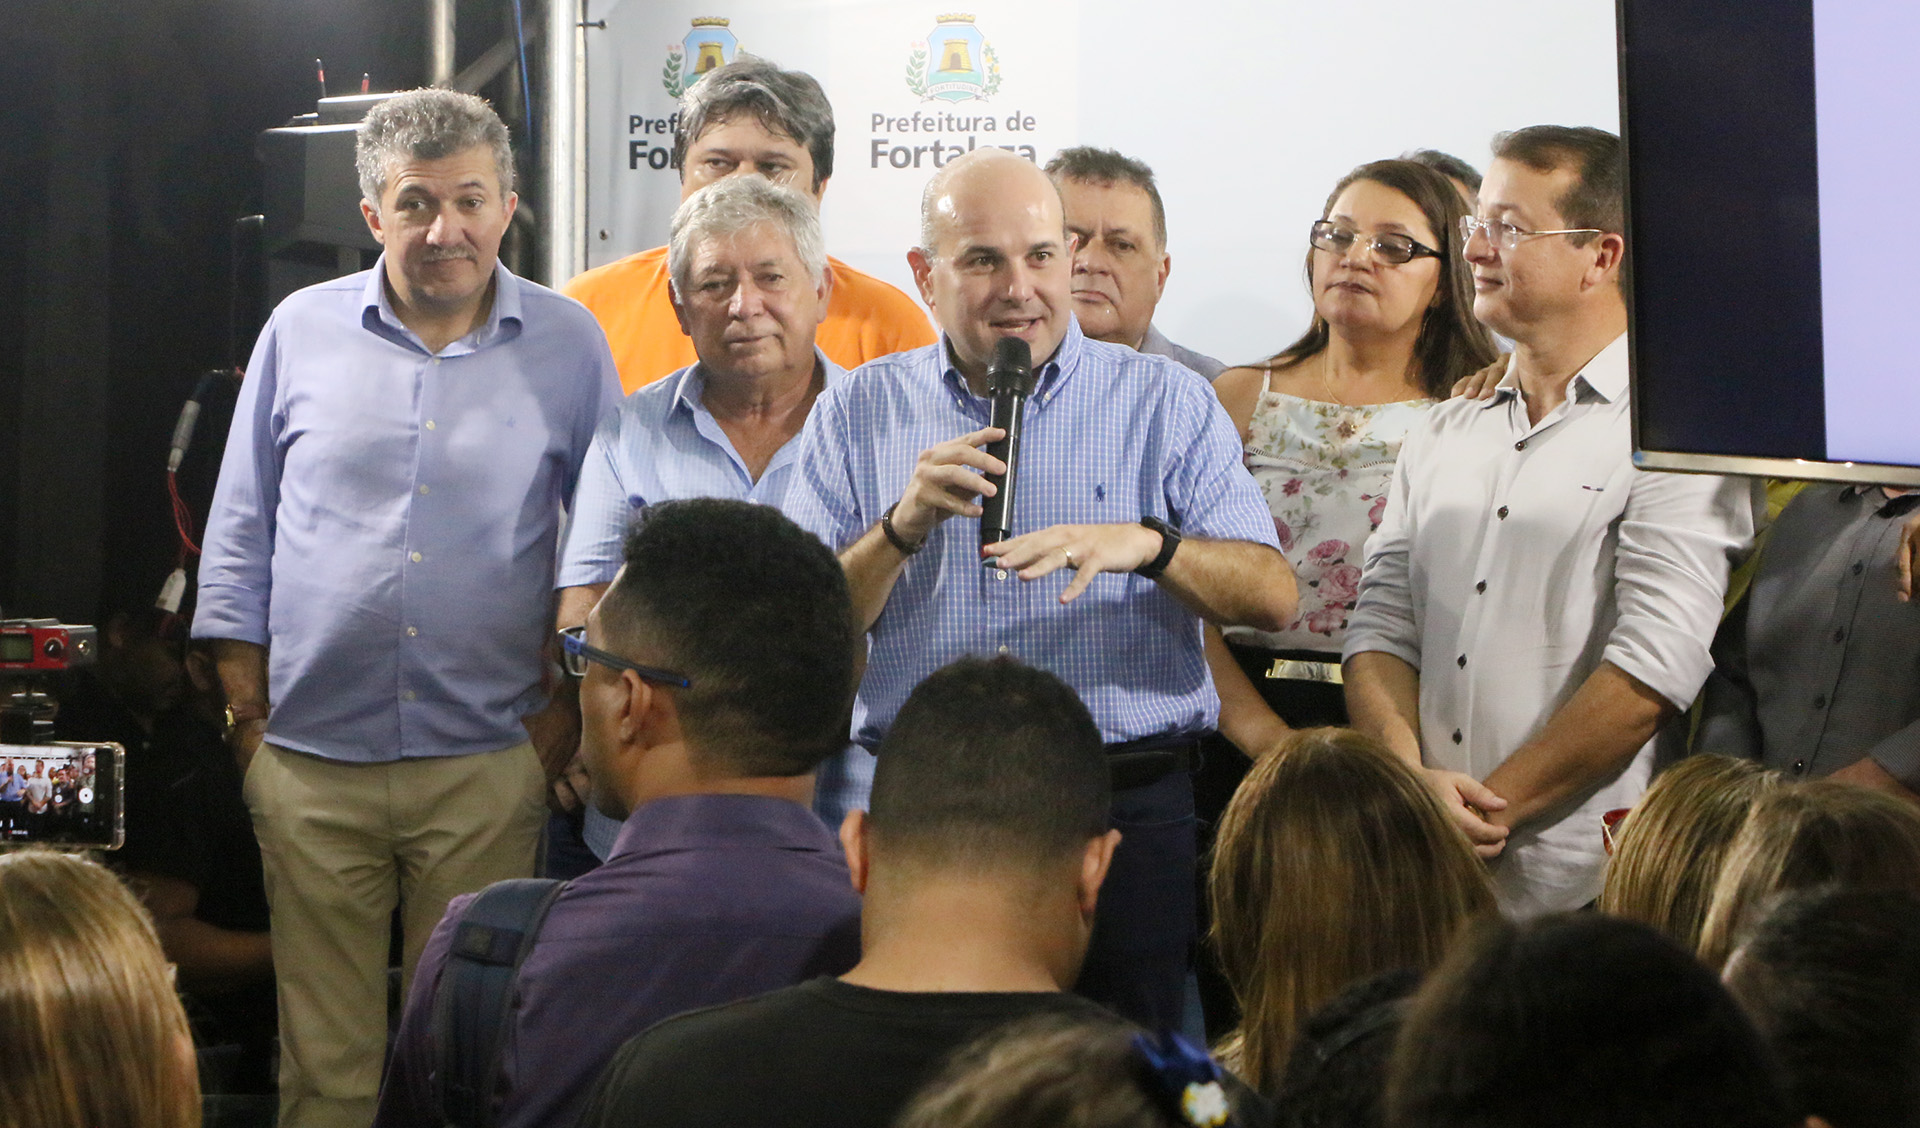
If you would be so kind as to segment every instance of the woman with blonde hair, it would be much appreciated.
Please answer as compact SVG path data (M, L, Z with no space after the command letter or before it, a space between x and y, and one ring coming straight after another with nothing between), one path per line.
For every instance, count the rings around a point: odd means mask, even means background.
M1223 1061L1257 1091L1270 1096L1279 1086L1296 1032L1307 1016L1354 981L1388 970L1407 967L1423 972L1437 964L1454 933L1468 920L1495 907L1488 872L1425 782L1377 741L1351 730L1323 728L1300 731L1256 763L1225 811L1213 851L1209 883L1213 943L1242 1013L1241 1023L1217 1048Z
M1760 796L1779 783L1779 775L1749 760L1711 754L1688 757L1661 773L1613 834L1605 881L1597 906L1602 912L1651 925L1691 951L1697 948L1714 887L1733 842Z
M137 899L106 869L83 858L41 851L0 854L0 1128L196 1128L201 1123L200 1094L189 1027L152 923Z
M1697 953L1709 967L1720 971L1743 935L1781 894L1822 886L1867 891L1902 891L1920 895L1920 810L1904 800L1864 787L1828 779L1775 788L1760 798L1733 843L1713 891Z

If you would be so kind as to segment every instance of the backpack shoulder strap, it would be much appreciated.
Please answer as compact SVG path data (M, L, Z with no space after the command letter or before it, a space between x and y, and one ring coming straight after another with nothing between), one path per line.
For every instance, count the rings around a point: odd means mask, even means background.
M551 879L518 879L498 882L484 889L467 905L455 927L450 952L437 989L431 1021L435 1061L433 1075L435 1100L444 1124L462 1128L493 1128L501 1079L501 1053L512 1016L516 982L521 964L534 946L548 910L567 883Z

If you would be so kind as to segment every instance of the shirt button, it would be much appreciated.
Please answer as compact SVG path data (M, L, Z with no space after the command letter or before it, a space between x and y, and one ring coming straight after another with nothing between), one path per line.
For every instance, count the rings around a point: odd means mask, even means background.
M1827 695L1823 694L1817 694L1812 702L1815 709L1824 709L1828 703Z
M1859 575L1863 572L1864 564L1863 562L1856 561L1851 568L1852 574Z
M413 562L418 563L423 561L423 556L421 552L416 551L411 553L409 559Z
M1010 652L1008 646L1003 644L998 647L998 653L1003 654L1007 654Z
M430 490L429 485L422 484L418 489L418 493L423 496L429 494Z
M417 627L410 626L406 628L406 633L409 637L413 637L417 636L419 632Z
M411 702L416 700L417 696L416 692L411 690L403 691L402 698L406 701Z
M1806 762L1802 759L1795 761L1792 765L1792 771L1796 774L1803 774L1806 769Z
M1836 628L1833 634L1833 642L1840 643L1844 642L1846 634L1844 628Z
M1524 451L1527 445L1527 440L1518 440L1514 445L1514 449L1517 451Z
M436 429L436 423L432 420L425 421L425 429L431 431Z
M1452 742L1456 744L1461 744L1463 741L1463 733L1459 730L1455 730L1451 736Z
M1457 659L1457 665L1461 668L1465 668L1467 664L1467 657L1464 655L1460 655Z
M1484 593L1487 587L1487 582L1483 580L1476 583L1475 588L1476 593Z
M436 356L431 359L431 363L438 366L441 362L441 357Z
M1508 507L1502 506L1497 511L1497 517L1502 520L1506 519L1509 513Z
M995 577L997 581L1005 581L1008 577L1009 573L1006 569L995 568Z

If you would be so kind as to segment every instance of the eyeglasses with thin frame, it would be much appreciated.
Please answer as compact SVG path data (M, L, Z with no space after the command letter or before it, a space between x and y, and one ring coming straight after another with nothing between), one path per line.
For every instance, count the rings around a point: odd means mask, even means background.
M558 632L562 645L564 670L574 678L584 678L589 663L598 663L613 669L633 672L646 681L666 686L685 689L691 686L690 680L678 673L629 661L586 643L584 637L585 625L565 628Z
M1390 233L1367 236L1329 220L1320 220L1313 224L1310 233L1310 243L1314 248L1336 254L1346 254L1357 243L1361 243L1381 262L1391 265L1402 265L1417 257L1445 258L1443 252L1426 246L1404 234Z
M1513 251L1521 241L1548 236L1596 234L1604 234L1602 229L1527 230L1498 220L1485 219L1469 215L1461 217L1459 227L1463 246L1471 241L1476 231L1484 231L1490 243L1496 245L1504 251Z

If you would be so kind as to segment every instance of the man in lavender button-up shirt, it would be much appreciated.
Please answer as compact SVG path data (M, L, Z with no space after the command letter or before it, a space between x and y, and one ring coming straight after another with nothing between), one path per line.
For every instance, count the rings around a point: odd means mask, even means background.
M532 871L546 780L528 733L573 710L570 697L548 711L544 660L558 526L599 417L618 399L613 364L598 326L580 305L508 273L496 255L515 202L505 127L481 100L447 91L415 91L392 98L370 113L358 139L363 212L385 251L374 269L296 292L278 307L259 339L240 395L207 530L194 635L215 640L235 750L247 772L243 791L262 847L280 999L281 1125L363 1127L372 1115L383 1058L389 918L401 906L406 972L451 896Z

